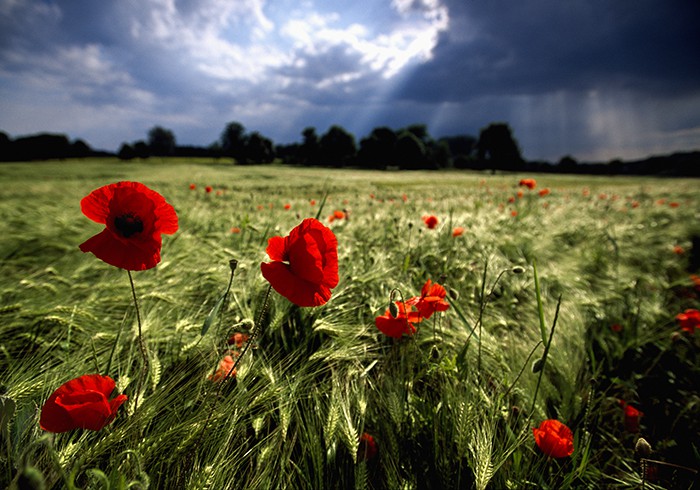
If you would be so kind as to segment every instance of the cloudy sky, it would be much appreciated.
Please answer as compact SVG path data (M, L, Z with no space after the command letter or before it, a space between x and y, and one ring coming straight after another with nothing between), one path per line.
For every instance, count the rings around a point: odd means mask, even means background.
M116 151L121 143L143 139L155 124L173 130L179 144L207 145L216 140L227 123L235 120L281 144L300 141L303 128L314 125L320 135L337 123L361 138L378 126L397 128L424 122L433 137L462 134L478 135L480 129L495 121L509 123L526 159L556 160L568 154L582 161L640 157L656 153L700 149L700 3L696 0L39 0L0 0L0 129L12 137L44 131L59 132L86 140L92 147Z

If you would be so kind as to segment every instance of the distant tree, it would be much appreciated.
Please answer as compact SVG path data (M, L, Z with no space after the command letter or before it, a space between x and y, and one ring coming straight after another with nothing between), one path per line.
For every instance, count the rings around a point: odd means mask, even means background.
M148 146L150 155L157 156L170 156L174 154L176 146L176 140L173 132L159 126L155 126L148 131Z
M513 137L509 125L505 123L493 123L481 130L477 145L478 159L484 163L487 168L505 170L517 170L522 169L524 163L517 143Z
M220 142L223 155L228 156L236 160L237 163L244 163L246 150L247 137L245 133L245 128L240 122L229 122L220 136Z
M572 157L568 155L561 158L558 163L557 170L560 172L569 173L577 172L578 162Z
M299 150L300 151L299 158L300 162L304 165L316 166L320 164L320 143L319 138L314 127L306 127L302 132L303 141Z
M250 134L246 139L245 163L259 164L272 162L274 158L273 144L271 140L263 136L257 131Z
M431 142L431 138L427 129L427 125L423 124L412 124L401 130L401 132L406 131L412 134L422 142L424 146L428 146Z
M71 145L70 152L72 157L81 158L89 156L92 154L92 150L86 142L80 139L74 141Z
M13 160L41 160L58 158L63 159L71 156L71 146L67 136L60 134L41 133L15 139L12 143L10 152Z
M437 168L449 168L453 166L451 155L448 144L443 141L432 142L430 149L430 153L428 157L428 161Z
M369 136L361 140L358 155L358 162L360 167L369 168L381 168L396 164L396 155L395 155L397 136L395 132L390 128L386 127L378 127L373 129Z
M10 160L10 153L12 142L8 134L0 131L0 161L6 161Z
M459 135L457 136L444 137L439 140L439 143L443 143L447 145L449 151L451 164L452 167L460 169L473 168L475 167L475 161L474 157L477 140L473 137L468 135Z
M321 162L335 166L346 166L352 164L355 158L357 151L354 136L343 128L334 124L321 138L320 141L320 148Z
M120 160L130 160L136 158L136 151L132 146L127 143L122 143L118 151L117 155Z
M145 159L150 156L150 150L148 145L144 140L139 140L133 144L134 153L137 158Z
M406 130L399 134L396 144L396 156L399 168L411 170L426 168L427 162L425 144L412 132Z

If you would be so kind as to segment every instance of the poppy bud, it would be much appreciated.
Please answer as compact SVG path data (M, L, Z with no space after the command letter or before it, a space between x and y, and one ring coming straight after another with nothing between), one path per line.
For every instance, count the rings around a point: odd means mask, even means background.
M237 268L238 262L236 259L232 259L229 261L229 265L232 273L235 272L236 268Z
M544 362L543 358L538 358L533 362L531 367L532 373L537 373L542 370Z
M635 455L640 458L647 458L651 455L652 449L651 445L644 438L640 437L637 441L635 445Z
M511 271L513 274L521 274L525 272L525 270L523 267L519 266L516 266L512 268Z
M452 288L448 287L446 287L448 294L451 300L455 301L459 299L459 292L456 290Z
M391 301L389 305L389 311L391 315L393 318L397 318L399 311L398 307L395 302Z
M430 355L431 360L437 361L440 357L440 352L439 348L435 345L431 346Z

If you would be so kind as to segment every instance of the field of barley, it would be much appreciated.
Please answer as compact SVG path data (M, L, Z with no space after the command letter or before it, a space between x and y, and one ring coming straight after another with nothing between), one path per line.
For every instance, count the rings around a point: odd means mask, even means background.
M700 363L699 270L700 203L697 180L456 172L381 172L265 166L237 166L217 161L177 159L128 162L100 160L0 164L0 488L329 489L437 489L698 488L697 471L700 467ZM163 196L178 215L178 231L162 236L161 259L154 268L128 272L78 248L106 227L82 214L80 201L94 190L120 181L139 182ZM276 260L267 252L270 237L285 237L306 218L315 218L337 238L338 280L327 303L300 307L276 290L261 273L261 264ZM39 425L47 401L63 383L90 373L110 377L116 384L109 398L126 395L105 427L53 431ZM411 310L410 298L424 297L426 281L444 286L441 308L396 337L378 329L378 316L390 323ZM565 455L535 437L545 421L556 421L570 429L574 449Z

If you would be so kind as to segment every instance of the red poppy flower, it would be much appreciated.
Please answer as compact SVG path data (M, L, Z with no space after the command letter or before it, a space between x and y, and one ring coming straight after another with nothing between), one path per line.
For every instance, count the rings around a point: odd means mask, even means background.
M550 190L548 188L544 188L539 191L539 195L540 197L544 197L550 194Z
M288 204L284 204L284 206L283 206L285 210L287 210L291 209L291 204L287 203Z
M676 245L673 248L673 252L677 255L682 255L686 252L685 251L682 246Z
M624 408L624 421L625 429L629 432L635 433L639 431L640 427L640 420L643 414L643 413L632 406L628 404Z
M384 334L393 338L400 338L405 334L410 336L414 334L416 329L414 324L421 322L423 318L419 312L414 310L414 306L407 303L405 308L403 302L399 301L395 303L398 308L398 313L396 317L392 316L390 309L387 309L384 315L375 318L375 326Z
M196 184L193 183L189 185L190 190L195 190L196 188Z
M523 186L528 188L532 190L536 187L536 183L535 179L521 179L519 182L519 186Z
M115 388L115 382L110 377L97 374L80 376L65 383L52 393L42 407L40 418L40 427L44 430L55 433L66 432L78 428L98 431L113 421L120 405L129 398L122 393L111 400L107 399Z
M374 457L377 453L377 445L374 439L371 435L366 432L364 432L360 437L358 449L358 459L361 459L365 461L368 461Z
M452 235L453 237L457 237L462 235L464 232L464 228L462 227L455 227L453 230Z
M610 326L610 328L613 332L618 333L622 331L623 330L623 326L620 324L615 323Z
M249 334L244 334L240 332L236 332L229 337L228 342L229 345L233 345L235 344L237 348L241 348L245 342L247 342L249 338Z
M235 363L235 361L231 355L226 355L220 362L215 373L207 377L210 381L217 382L222 381L228 377L236 377L236 369L228 376Z
M690 274L690 278L692 283L693 283L695 289L700 292L700 276L699 276L695 274Z
M537 445L542 452L548 456L556 458L561 458L569 456L574 452L574 439L571 430L564 424L555 419L549 419L543 421L538 428L533 428L533 434Z
M693 309L686 309L683 313L679 313L675 318L679 324L682 330L688 333L693 333L695 328L700 328L700 311Z
M437 283L433 283L429 278L422 288L420 297L416 297L409 299L406 303L411 305L415 305L422 317L426 319L430 318L435 311L444 311L449 308L449 304L445 301L446 291L444 287Z
M205 192L207 193L211 193L213 190L212 186L206 186L205 188Z
M338 285L337 239L331 230L314 218L306 218L285 237L276 236L269 239L266 251L272 262L268 263L261 263L261 270L263 275L277 292L299 306L319 306L324 304L331 298L331 289Z
M174 209L161 195L138 182L118 182L97 189L81 200L81 209L84 215L98 223L105 224L106 228L80 245L81 251L93 253L96 257L113 266L128 270L146 270L154 267L160 262L161 234L174 234L178 229L178 218Z
M237 234L241 233L241 228L239 227L235 227L235 226L231 228L230 232L233 234Z
M430 216L423 216L423 220L425 224L429 229L433 229L437 226L438 222L438 218L437 217L433 215L428 215Z

